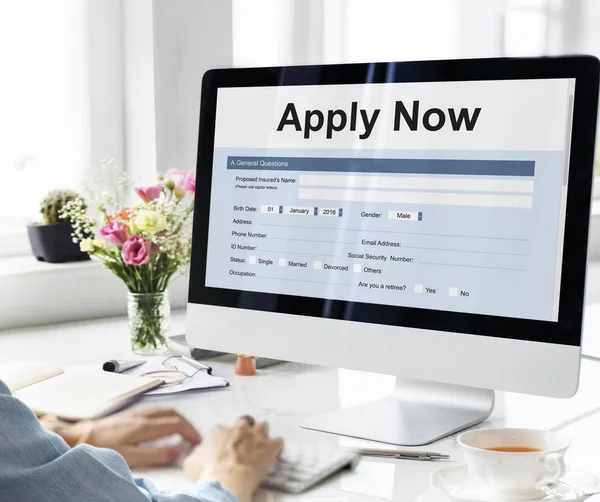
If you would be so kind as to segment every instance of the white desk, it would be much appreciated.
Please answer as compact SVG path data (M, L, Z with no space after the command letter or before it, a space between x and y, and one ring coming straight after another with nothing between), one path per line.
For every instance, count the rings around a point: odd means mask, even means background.
M211 361L215 374L230 380L231 386L226 389L184 395L143 398L136 406L158 405L176 408L186 416L203 432L218 422L229 422L237 416L248 413L271 422L273 431L295 441L330 442L346 445L357 445L366 443L302 430L296 426L302 417L372 400L384 396L393 388L394 377L288 363L263 370L253 377L236 377L233 373L233 359ZM600 363L583 361L581 389L576 397L567 401L502 393L498 394L496 412L486 426L517 426L547 428L559 427L573 439L573 445L568 455L568 464L600 474ZM30 359L47 360L60 365L95 363L129 353L129 342L125 318L19 330L0 331L0 362ZM419 462L380 460L365 458L356 471L345 473L330 480L304 496L290 496L264 491L256 496L259 501L276 501L302 499L317 501L360 501L393 500L412 502L428 487L428 479L432 472L444 465L440 462ZM186 483L179 469L171 467L135 473L151 476L160 488L175 487ZM449 454L456 463L462 459L452 436L427 448ZM183 332L184 318L180 312L173 316L174 333Z

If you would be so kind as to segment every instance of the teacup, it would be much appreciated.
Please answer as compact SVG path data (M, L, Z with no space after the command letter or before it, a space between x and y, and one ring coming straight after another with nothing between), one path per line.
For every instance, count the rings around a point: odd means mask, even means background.
M547 495L543 488L557 482L565 473L564 456L570 445L570 440L562 434L532 429L504 428L471 430L458 436L458 443L462 448L471 476L480 482L490 491L498 496L514 500L533 500Z

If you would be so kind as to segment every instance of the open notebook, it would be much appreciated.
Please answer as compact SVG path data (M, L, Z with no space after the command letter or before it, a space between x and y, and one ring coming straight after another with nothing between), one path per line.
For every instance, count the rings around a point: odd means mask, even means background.
M105 372L98 368L85 366L62 369L45 363L31 362L29 363L18 363L0 366L0 377L15 396L26 404L38 414L52 414L66 420L92 419L108 414L124 406L136 396L158 386L163 382L159 379Z

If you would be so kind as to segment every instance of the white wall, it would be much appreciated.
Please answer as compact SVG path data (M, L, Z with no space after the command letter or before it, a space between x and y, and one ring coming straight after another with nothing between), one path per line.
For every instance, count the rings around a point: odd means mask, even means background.
M457 42L456 49L458 57L494 57L502 54L504 39L504 21L501 15L504 5L503 0L488 0L484 2L477 0L461 0L455 3L460 7L458 18ZM474 43L475 39L479 43Z
M87 85L89 96L89 146L87 163L91 169L104 157L113 157L117 166L123 166L125 162L123 90L123 59L122 0L105 0L101 2L87 1L87 36L88 52L87 61L89 65L87 76Z
M231 66L233 58L232 21L232 0L121 0L123 4L124 94L126 153L126 167L134 178L149 182L156 171L164 172L170 168L189 170L196 167L198 125L202 76L206 70L216 67Z
M153 0L155 101L156 142L157 168L161 173L172 167L187 170L196 168L199 112L202 77L209 68L232 66L233 56L232 19L232 0Z
M122 15L123 93L125 156L125 167L132 178L151 183L156 171L156 136L155 113L154 57L153 4L147 0L122 0Z

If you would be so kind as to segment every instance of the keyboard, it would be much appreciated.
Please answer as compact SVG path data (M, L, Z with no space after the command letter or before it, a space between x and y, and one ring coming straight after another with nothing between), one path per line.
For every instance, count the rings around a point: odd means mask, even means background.
M290 493L300 493L314 486L328 477L345 468L355 468L360 459L360 455L356 452L327 445L291 445L286 443L284 452L268 473L267 479L262 483L263 487L274 489Z

